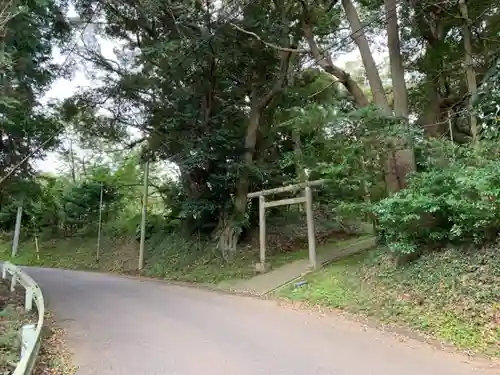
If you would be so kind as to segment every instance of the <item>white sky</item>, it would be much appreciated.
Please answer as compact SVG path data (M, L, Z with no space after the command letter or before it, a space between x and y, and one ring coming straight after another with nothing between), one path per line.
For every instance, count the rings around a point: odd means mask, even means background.
M45 103L55 100L63 100L83 90L92 86L93 81L88 78L83 69L77 67L73 73L71 79L60 78L54 81L51 87L47 92L42 100ZM38 160L35 163L36 168L41 171L48 172L57 173L63 166L58 152L49 152L44 159ZM116 61L116 56L114 50L118 44L98 37L102 53L107 58ZM56 47L53 52L53 62L60 64L64 64L69 55L70 59L72 56L67 53L62 54L60 49ZM69 17L76 17L77 15L73 8L69 12ZM74 149L76 153L83 153L76 146ZM81 37L78 41L78 46L82 46ZM71 45L73 46L74 40Z
M54 82L42 101L47 102L54 99L59 100L63 100L73 95L82 89L88 88L92 85L92 81L88 79L84 71L78 69L73 74L72 79L58 79ZM35 165L38 170L46 172L57 173L63 166L60 156L57 152L52 152L47 154L44 159L35 161ZM345 69L350 70L355 67L357 61L361 64L359 52L356 48L353 52L342 54L344 55L335 54L335 63ZM119 44L99 38L103 55L110 60L116 60L116 56L113 51ZM53 55L54 62L63 63L67 57L67 54L61 55L61 51L55 47ZM382 54L374 50L374 58L378 64L383 63L386 53ZM69 13L69 17L75 17L76 13L71 9ZM75 152L83 152L75 147Z

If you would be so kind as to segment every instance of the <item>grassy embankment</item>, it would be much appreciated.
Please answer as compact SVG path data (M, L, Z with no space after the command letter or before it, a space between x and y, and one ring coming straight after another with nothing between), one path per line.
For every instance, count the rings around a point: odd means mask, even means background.
M304 302L342 310L372 318L384 323L414 330L445 343L451 344L461 350L470 351L496 358L500 358L500 253L498 246L467 251L460 249L451 249L427 255L412 263L404 266L397 266L385 248L381 248L340 261L306 277L308 283L301 287L290 286L278 292L279 296L290 300Z
M243 237L239 252L230 263L224 261L215 247L213 241L198 235L187 236L166 230L161 222L153 225L147 230L151 236L146 243L145 262L142 274L150 277L189 282L217 284L246 279L256 275L255 265L259 260L259 235L258 228L248 231ZM37 254L34 239L27 236L21 243L18 256L10 260L17 264L69 269L92 270L130 274L137 274L139 244L135 237L139 216L124 222L108 222L103 227L103 236L100 248L99 262L96 261L97 240L95 227L91 226L82 230L81 234L65 238L55 237L50 233L41 233L38 239L39 249ZM292 211L270 217L266 225L267 259L272 267L276 268L289 262L307 257L307 228L303 212ZM345 227L341 226L331 214L318 210L315 215L315 230L318 253L353 237L345 233ZM10 259L12 233L0 234L0 260Z
M213 245L196 239L188 241L182 236L158 234L148 240L146 248L145 266L142 274L150 277L189 282L216 284L233 280L247 279L256 275L255 264L259 258L258 249L249 245L236 255L232 263L225 262ZM18 256L11 260L11 243L8 235L0 240L0 260L9 260L21 265L39 266L57 268L102 271L129 274L137 274L139 244L134 238L115 238L103 237L101 244L99 262L96 261L96 239L91 237L77 237L40 240L38 254L33 241L23 241L20 246ZM268 262L275 268L295 260L306 258L309 254L303 244L298 244L299 248L268 255ZM337 234L336 237L322 240L322 245L318 246L318 253L346 240L347 236Z

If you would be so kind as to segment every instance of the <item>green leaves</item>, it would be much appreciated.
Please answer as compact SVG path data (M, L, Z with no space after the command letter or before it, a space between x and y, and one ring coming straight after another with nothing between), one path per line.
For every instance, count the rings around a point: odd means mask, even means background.
M405 254L417 251L423 247L441 245L449 243L466 244L481 244L495 238L500 226L500 162L496 161L485 161L481 167L456 165L415 174L410 181L408 188L380 202L373 209L379 221L379 225L389 245L396 253Z

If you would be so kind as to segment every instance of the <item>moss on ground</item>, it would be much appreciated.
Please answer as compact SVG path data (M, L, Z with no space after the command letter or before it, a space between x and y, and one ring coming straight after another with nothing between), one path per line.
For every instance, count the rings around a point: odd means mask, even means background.
M373 317L385 323L401 325L419 331L439 340L454 345L459 349L472 351L494 357L500 357L500 252L496 246L479 250L450 249L427 255L412 263L404 266L397 266L385 248L381 248L340 261L306 277L308 283L301 287L290 286L278 292L279 296L296 301L303 301Z

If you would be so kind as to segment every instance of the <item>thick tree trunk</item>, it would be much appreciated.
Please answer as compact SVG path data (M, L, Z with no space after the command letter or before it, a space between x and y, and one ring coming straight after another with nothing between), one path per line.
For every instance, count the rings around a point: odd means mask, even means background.
M235 187L235 192L233 204L233 211L232 215L224 217L224 221L220 226L220 230L218 242L219 248L225 260L231 260L236 250L238 240L241 233L241 228L240 223L243 221L247 206L247 195L249 191L249 176L248 169L253 163L258 130L263 109L258 103L258 99L252 98L252 103L245 140L245 151L243 155L244 167L242 171Z
M477 88L476 73L474 67L472 45L472 34L470 28L470 22L467 5L465 0L459 0L459 6L462 17L464 21L463 31L465 55L465 66L467 77L468 89L470 97L469 100L468 108L470 115L470 127L473 143L477 145L477 118L473 112L472 101L477 92Z
M295 163L296 177L299 183L307 182L308 177L304 165L304 161L300 131L293 129L292 131L292 135L294 154ZM303 210L303 205L293 205L287 207L288 210L292 210L302 212ZM303 196L304 191L299 191L294 195L297 197Z
M397 0L385 0L385 8L387 16L387 31L391 73L394 101L394 115L404 121L408 127L408 120L409 113L407 89L405 81L403 63L401 53L397 12ZM404 145L404 140L394 139L392 143L395 150L386 162L386 184L389 193L397 192L406 186L406 176L411 172L416 171L416 164L413 148Z
M447 126L446 122L446 118L442 119L442 111L440 103L439 89L437 83L433 83L426 91L427 97L426 105L419 117L417 124L423 128L424 135L429 138L436 138L441 136L446 133ZM431 77L426 77L430 83L434 81Z
M374 102L380 110L387 114L391 113L386 94L374 59L364 32L364 28L361 23L358 13L352 1L350 0L342 0L342 4L352 31L352 38L358 47L366 72L373 98Z
M307 176L305 171L302 147L301 136L301 131L295 127L291 129L291 133L293 144L295 166L296 176L299 182L303 182L307 180ZM296 74L300 73L300 64L296 61L297 54L292 54L291 59L295 60L293 62L295 65L296 71L290 69L289 72L288 82L291 87L294 87ZM299 211L301 207L299 204Z
M349 74L333 64L330 55L323 56L320 51L315 41L311 26L306 18L302 26L304 34L307 40L313 56L323 69L337 78L352 95L358 107L361 108L368 106L370 103L367 97L357 82L351 78ZM400 190L404 185L401 176L409 169L406 161L409 155L405 155L403 150L397 150L386 158L384 176L388 192L392 192ZM377 107L387 114L391 112L385 94L381 88L381 81L372 56L368 47L367 53L371 56L366 56L366 50L364 59L369 60L375 69L374 72L375 76L372 75L371 87L379 87L379 93L384 95L378 95L378 103L376 102ZM350 8L351 15L354 10L357 21L360 25L356 10L354 7ZM363 38L367 45L366 39L363 34ZM375 93L373 92L374 101L375 99ZM401 160L396 159L398 156ZM410 156L414 156L411 152Z
M358 48L364 65L374 102L381 112L388 115L392 112L387 99L380 75L373 56L356 8L351 0L342 0L342 4L352 31L352 37ZM404 174L408 168L407 153L400 146L401 142L396 139L391 140L393 150L389 154L385 156L384 167L384 172L386 186L388 193L396 192L403 188Z
M263 96L259 96L259 89L254 85L251 96L251 106L244 146L245 150L243 156L244 167L241 172L235 187L235 192L232 215L224 216L224 222L219 225L218 242L218 246L223 255L226 260L230 260L234 255L241 232L241 224L246 213L250 181L249 180L249 170L252 166L256 147L257 136L263 112L274 98L283 88L287 76L291 52L285 51L281 53L280 73L273 83L273 87Z
M394 114L398 117L407 119L409 115L407 90L405 80L403 63L401 53L397 12L397 0L385 0L385 7L387 18L387 32L392 84L393 88L394 104Z
M353 38L359 49L367 75L374 102L381 111L387 115L392 114L382 82L367 40L357 11L351 0L341 0L352 30ZM302 28L309 45L312 54L320 66L339 80L351 94L359 108L369 106L369 100L356 81L351 78L347 72L334 65L329 55L322 55L315 41L306 8ZM385 168L385 178L388 192L396 192L405 186L405 179L407 174L415 169L415 162L413 150L402 147L402 141L398 139L393 140L394 151L386 157ZM408 113L407 95L404 77L404 71L400 52L397 17L395 17L395 23L391 23L390 27L391 35L389 43L393 51L391 63L395 68L391 71L395 76L397 87L395 94L403 92L404 98L398 98L397 115L407 117Z
M256 99L253 99L248 124L245 140L245 151L243 155L244 167L240 174L239 180L237 181L234 198L232 215L223 215L222 221L219 225L218 244L220 250L224 258L229 261L233 258L241 232L241 223L244 219L248 202L247 195L249 191L249 185L250 185L248 169L253 163L258 131L263 110Z

